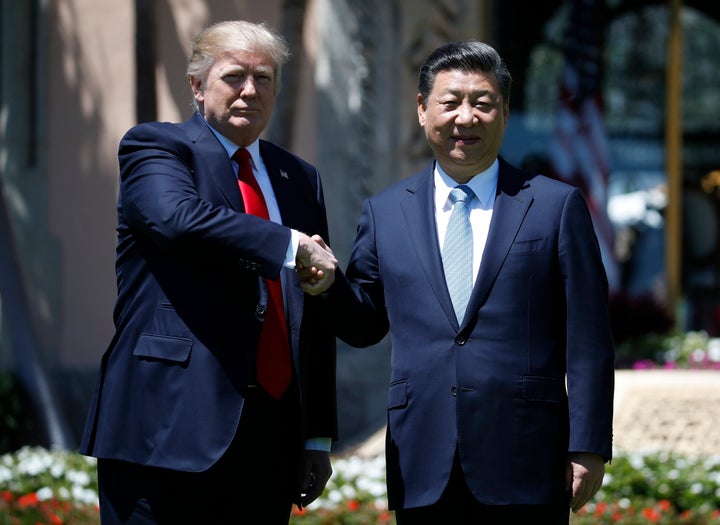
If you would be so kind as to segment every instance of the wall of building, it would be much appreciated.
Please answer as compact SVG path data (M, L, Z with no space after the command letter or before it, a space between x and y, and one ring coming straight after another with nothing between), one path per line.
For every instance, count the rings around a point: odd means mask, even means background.
M117 146L124 132L136 122L135 33L135 0L36 0L26 3L2 2L3 42L16 40L8 34L36 35L34 51L15 56L3 45L3 109L7 112L11 100L23 100L11 107L21 115L2 129L19 134L22 147L4 138L3 149L12 159L36 158L32 165L4 162L2 177L5 201L13 202L11 217L14 234L13 247L19 258L39 353L54 390L51 395L71 430L71 443L79 437L99 360L113 334L112 314L115 298L115 236L118 181ZM480 36L485 2L450 0L441 2L409 0L306 0L303 35L292 48L297 87L281 92L280 110L266 133L266 138L287 140L286 146L318 166L324 179L333 246L342 263L347 261L363 199L427 163L429 153L418 130L415 101L417 67L427 53L443 40ZM284 28L297 21L297 10L283 18L283 6L304 4L277 0L167 0L154 2L155 20L157 120L180 121L191 115L191 96L184 72L192 37L210 23L226 19L244 18ZM360 351L341 346L339 352L341 430L345 443L354 442L384 425L386 388L389 371L389 345L383 342L378 348ZM22 352L0 326L0 364L11 368ZM13 84L8 71L31 65L38 71L27 84ZM20 4L37 8L17 11ZM5 310L14 306L0 303Z

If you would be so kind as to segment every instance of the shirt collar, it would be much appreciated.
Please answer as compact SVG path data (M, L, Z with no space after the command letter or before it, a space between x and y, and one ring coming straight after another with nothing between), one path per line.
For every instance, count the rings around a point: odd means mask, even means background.
M471 188L483 209L492 209L496 192L499 169L499 163L496 158L492 165L485 170L475 175L465 185ZM447 202L450 191L459 184L447 174L437 162L435 162L434 177L436 198L436 202L440 208L445 207Z
M208 123L203 116L203 120L210 130L215 136L226 151L230 159L240 147L221 134ZM258 167L259 163L254 159L260 159L259 146L259 139L257 139L245 148L250 152L254 165Z

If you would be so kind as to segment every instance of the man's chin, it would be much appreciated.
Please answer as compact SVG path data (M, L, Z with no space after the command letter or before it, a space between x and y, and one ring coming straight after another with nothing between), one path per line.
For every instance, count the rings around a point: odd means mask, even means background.
M255 121L244 118L231 118L229 121L225 122L221 129L217 130L222 134L234 142L242 145L246 145L256 140L264 128Z

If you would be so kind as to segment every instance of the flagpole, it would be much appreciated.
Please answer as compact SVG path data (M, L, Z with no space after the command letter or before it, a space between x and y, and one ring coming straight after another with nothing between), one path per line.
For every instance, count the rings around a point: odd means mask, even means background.
M682 229L682 119L682 57L683 39L680 15L683 0L668 0L669 14L669 35L667 47L666 90L665 155L666 172L668 183L668 203L666 211L666 263L668 308L676 316L676 328L681 328L680 303L682 294L681 275Z

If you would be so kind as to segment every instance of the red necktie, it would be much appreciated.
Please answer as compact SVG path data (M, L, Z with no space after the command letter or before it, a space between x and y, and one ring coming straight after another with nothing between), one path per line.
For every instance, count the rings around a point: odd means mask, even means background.
M291 363L287 329L284 311L281 282L279 278L276 280L266 279L268 291L268 303L257 352L257 370L258 382L273 398L279 399L290 383L291 377ZM251 156L246 148L239 148L232 157L239 164L238 175L238 182L246 212L269 220L269 213L261 190L253 173L250 161Z

